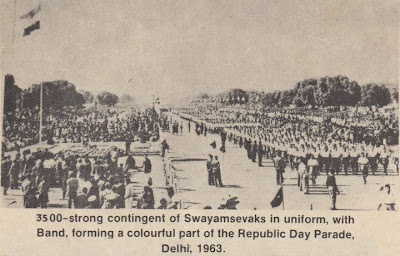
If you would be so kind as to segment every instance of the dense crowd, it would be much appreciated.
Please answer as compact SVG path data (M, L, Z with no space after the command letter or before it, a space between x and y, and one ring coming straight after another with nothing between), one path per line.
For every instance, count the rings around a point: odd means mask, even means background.
M139 140L143 142L148 141L155 141L159 139L159 123L158 116L153 109L139 110L140 109L106 108L93 107L91 108L66 108L62 110L54 110L44 114L42 137L42 141L50 143L75 143L98 142L124 141L128 139L132 141ZM13 150L34 144L39 142L39 112L36 110L23 110L9 113L4 116L3 131L3 147L4 151L8 151Z
M50 187L60 187L62 191L62 199L68 200L68 208L130 208L151 209L155 207L154 196L152 190L152 180L150 176L142 191L138 191L132 180L132 172L152 173L152 164L147 154L142 164L138 165L134 157L130 153L123 159L125 153L115 147L98 152L97 156L89 157L86 153L69 151L63 151L53 154L48 149L30 152L17 153L14 158L8 157L3 157L2 166L2 177L3 194L7 195L8 189L21 189L23 194L23 203L26 208L47 208Z
M129 137L133 140L139 139L143 142L151 140L155 141L159 139L158 122L158 116L153 109L147 109L144 111L137 109L111 108L102 109L94 108L85 108L71 112L60 111L55 113L48 118L44 133L46 134L48 140L52 139L57 143L73 142L77 143L86 142L101 142L124 141Z
M4 113L3 118L3 139L2 141L3 151L8 151L17 148L19 148L38 143L39 139L39 109L24 109L22 110Z
M135 141L146 142L159 140L159 116L153 108L144 110L120 108L100 108L94 107L81 109L69 108L47 114L43 123L43 139L47 144L62 143L79 143L80 150L74 151L71 147L56 153L46 150L24 147L38 142L39 121L38 116L38 111L17 111L6 116L4 125L5 129L4 136L7 140L3 143L1 175L1 183L5 196L9 189L21 189L23 194L25 208L48 207L50 187L61 187L64 200L68 198L68 208L134 208L149 209L157 207L166 208L173 208L164 197L158 207L152 191L152 181L150 176L142 191L138 192L131 179L133 172L151 173L152 165L150 159L146 156L142 165L137 165L136 160L130 152L131 142ZM125 141L126 151L113 147L106 150L96 145L87 145L88 142L109 142L112 141ZM121 163L121 157L126 157L125 163ZM14 153L5 153L10 150L15 150Z

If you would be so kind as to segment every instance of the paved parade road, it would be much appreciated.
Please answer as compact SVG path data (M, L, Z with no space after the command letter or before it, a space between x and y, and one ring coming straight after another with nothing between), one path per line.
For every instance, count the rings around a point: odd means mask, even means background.
M240 202L236 209L271 209L270 203L279 189L276 183L275 172L272 161L264 159L262 168L256 163L251 162L247 157L245 149L226 141L226 153L218 152L221 165L222 181L225 187L221 188L208 185L206 161L186 161L173 164L177 168L178 184L178 191L177 198L183 201L183 208L200 209L210 205L214 210L229 197L237 196ZM364 185L361 175L355 176L351 175L347 176L341 175L336 176L337 183L341 194L337 197L337 208L341 210L376 210L382 198L381 186L388 183L392 185L393 194L397 197L397 190L400 178L392 172L390 176L368 176L368 183ZM297 173L287 168L285 173L284 198L284 205L285 209L307 210L311 209L318 210L330 210L330 198L325 186L326 176L322 175L317 178L317 186L310 188L310 194L306 195L297 188ZM191 133L188 132L187 122L179 118L178 122L183 122L183 133L176 135L169 133L162 133L171 148L171 155L185 158L207 158L209 153L216 153L209 144L216 140L218 149L221 145L220 137L214 134L200 135L195 134L195 123L191 124ZM283 209L282 205L275 209Z

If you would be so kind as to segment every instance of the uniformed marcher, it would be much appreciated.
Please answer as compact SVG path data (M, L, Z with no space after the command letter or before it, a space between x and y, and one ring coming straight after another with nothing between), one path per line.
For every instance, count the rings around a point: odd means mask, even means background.
M212 169L214 177L215 186L218 187L223 187L223 185L221 175L220 163L218 159L218 156L214 156L214 161L212 163Z
M358 160L358 165L363 176L364 184L366 184L367 183L368 169L369 162L367 157L366 157L364 152L361 152L361 155Z
M384 147L383 145L383 149L380 154L380 163L382 164L384 173L386 175L388 175L388 171L387 173L389 161L389 156L388 152L385 145Z
M276 177L277 185L279 185L283 184L284 179L283 176L284 171L285 173L286 163L283 157L282 158L279 151L274 159L274 164L276 171Z
M143 165L144 169L144 173L150 173L152 169L152 165L150 160L146 154L145 159Z
M313 154L309 160L308 159L307 165L309 170L309 174L311 174L311 179L313 187L314 186L316 185L316 180L318 176L319 172L319 166L318 161Z
M367 154L368 154L369 166L370 164L371 171L374 176L377 170L378 166L378 162L377 153L376 149L374 145L372 145L371 144L370 149Z
M264 152L263 147L262 143L261 145L261 141L260 139L258 146L258 153L257 151L258 157L258 166L260 166L261 168L262 164L262 160Z
M252 147L252 150L251 154L252 154L251 158L252 162L256 162L258 147L257 148L257 143L255 140L254 143Z
M350 152L351 165L352 171L354 175L358 174L358 159L359 155L355 147L354 146Z
M305 162L305 159L301 158L300 157L299 162L297 168L300 181L300 191L304 191L304 194L308 194L309 192L309 172L307 171L307 167L304 162Z
M336 183L336 179L334 173L334 171L330 171L328 174L326 184L327 190L328 188L329 195L331 199L331 210L336 210L336 199L338 194L340 194Z
M344 147L343 149L342 156L342 161L343 169L345 173L346 176L348 174L348 170L350 165L351 158L350 160L350 154L347 148L348 147Z
M212 167L213 156L210 153L209 155L209 159L208 159L206 164L207 168L208 176L208 184L211 185L215 185L213 172Z

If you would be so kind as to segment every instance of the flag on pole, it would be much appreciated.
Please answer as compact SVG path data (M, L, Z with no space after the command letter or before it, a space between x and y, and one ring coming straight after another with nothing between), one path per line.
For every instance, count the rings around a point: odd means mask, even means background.
M39 4L37 8L36 6L36 8L21 16L20 19L32 19L41 9L41 4Z
M25 14L19 17L19 18L21 21L21 26L23 26L23 31L24 29L23 36L27 36L31 34L34 31L40 29L40 21L41 20L37 19L38 14L41 10L41 5L39 2L39 5ZM35 20L33 22L32 20L35 16Z
M40 29L40 21L36 21L35 23L31 25L24 29L23 37L24 36L31 35L29 34L35 30Z
M281 186L274 198L271 202L272 203L270 203L273 208L277 207L281 205L283 201L283 186Z
M210 144L213 149L216 149L216 142L215 141Z

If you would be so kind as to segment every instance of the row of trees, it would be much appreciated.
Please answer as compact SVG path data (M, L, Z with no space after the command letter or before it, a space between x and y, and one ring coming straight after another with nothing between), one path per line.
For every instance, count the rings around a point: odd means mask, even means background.
M351 81L348 77L342 76L326 77L316 79L308 79L298 82L294 88L290 90L272 92L270 93L252 91L248 92L238 89L234 89L224 93L219 94L214 97L202 95L200 101L216 101L227 104L235 104L246 103L263 105L265 107L287 107L293 105L300 107L306 106L317 107L342 106L375 106L380 107L385 106L393 102L398 102L398 88L394 85L392 89L385 85L369 84L361 86L355 81Z
M42 83L43 89L43 107L45 110L50 108L55 109L60 109L66 106L75 106L79 107L85 104L91 104L97 101L99 105L113 106L120 102L123 104L128 104L133 102L133 98L129 95L123 94L120 101L118 96L109 92L101 92L95 97L91 92L85 91L77 91L75 85L65 80L59 80L55 81ZM7 74L5 77L4 100L4 112L14 111L17 107L28 108L33 108L40 105L40 84L34 84L27 89L23 90L17 85L15 83L14 75Z

